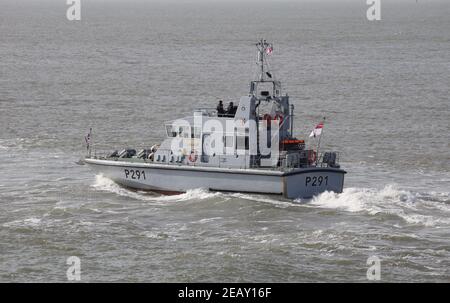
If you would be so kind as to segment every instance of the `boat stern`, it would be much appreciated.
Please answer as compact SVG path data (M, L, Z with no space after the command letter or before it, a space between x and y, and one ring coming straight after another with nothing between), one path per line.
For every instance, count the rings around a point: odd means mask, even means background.
M289 199L304 198L310 198L323 192L328 191L339 193L343 191L345 171L337 168L312 168L310 169L298 169L285 174L283 177L283 193L285 197Z

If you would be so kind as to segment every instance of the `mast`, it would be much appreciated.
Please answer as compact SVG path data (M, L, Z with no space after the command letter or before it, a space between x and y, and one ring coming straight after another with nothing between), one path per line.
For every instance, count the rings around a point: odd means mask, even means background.
M256 45L257 49L258 49L257 58L258 58L257 63L259 65L260 73L259 77L259 81L264 82L265 80L265 76L266 74L264 69L266 64L267 64L265 61L265 57L266 53L271 53L273 49L273 45L272 44L267 42L265 39L261 39Z
M273 43L268 43L265 39L261 39L256 45L257 49L257 59L256 63L258 67L257 71L259 74L257 80L251 81L250 86L250 94L255 95L257 89L258 83L270 82L273 84L273 88L272 97L280 95L281 91L281 86L280 82L275 80L271 72L270 72L268 63L266 59L266 54L272 54L273 50Z

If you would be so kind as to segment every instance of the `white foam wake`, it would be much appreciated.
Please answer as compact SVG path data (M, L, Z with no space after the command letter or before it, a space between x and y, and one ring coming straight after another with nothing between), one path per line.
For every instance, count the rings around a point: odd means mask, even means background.
M111 180L101 175L97 175L95 183L93 187L98 190L110 192L122 196L138 200L162 204L169 202L194 201L202 200L220 197L225 199L232 198L236 198L268 203L273 204L279 207L287 207L295 205L309 207L315 207L331 209L336 209L351 212L363 212L370 215L385 214L397 216L403 219L406 223L427 226L438 226L436 227L450 226L450 193L414 193L406 190L402 190L393 185L389 185L381 189L361 188L347 188L340 194L326 191L305 204L303 200L297 200L293 202L299 202L302 204L297 204L287 201L277 200L261 195L239 194L241 193L229 194L208 191L204 189L197 189L189 190L185 193L177 195L168 195L150 194L146 192L129 190L120 186Z
M292 201L281 200L280 198L276 197L272 197L267 195L259 194L236 193L235 193L231 193L227 195L230 196L228 197L242 199L270 204L276 207L282 208L293 207L291 206L296 206L299 204L292 203Z
M317 207L335 209L352 212L365 212L371 215L375 215L380 213L399 216L408 223L429 226L435 226L450 225L450 212L449 193L415 193L408 191L399 189L394 185L389 185L381 189L355 188L347 188L340 194L329 192L325 192L314 198L307 205ZM447 196L447 199L442 198Z
M189 190L185 193L177 195L169 195L151 194L146 192L140 191L135 191L124 188L120 186L112 180L101 175L96 175L96 179L93 187L98 190L110 192L121 196L143 201L164 202L178 202L190 200L202 200L216 197L221 194L216 192L211 192L205 189L201 189L201 188Z

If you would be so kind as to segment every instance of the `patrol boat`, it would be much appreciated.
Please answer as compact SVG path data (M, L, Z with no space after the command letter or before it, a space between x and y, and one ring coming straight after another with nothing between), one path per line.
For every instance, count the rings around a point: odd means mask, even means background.
M191 189L201 188L215 191L238 192L279 195L289 199L310 198L324 191L342 192L345 172L338 163L339 153L332 151L323 152L319 150L320 143L307 149L304 140L295 137L293 132L294 116L294 106L289 104L289 96L281 92L281 82L276 80L268 65L267 58L273 51L273 45L265 40L256 43L257 53L258 78L250 83L250 92L241 98L235 106L232 101L227 107L220 101L216 108L203 108L195 109L192 115L165 123L167 137L161 143L139 151L129 148L103 155L92 149L88 137L88 151L83 161L97 172L123 186L140 190L148 190L168 194L185 192Z

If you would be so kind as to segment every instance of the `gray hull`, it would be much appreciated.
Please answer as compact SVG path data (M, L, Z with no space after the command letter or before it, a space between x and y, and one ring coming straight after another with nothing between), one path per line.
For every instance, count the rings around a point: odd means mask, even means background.
M294 169L288 172L258 169L238 169L177 165L162 165L147 163L133 163L122 161L116 161L93 159L86 159L85 163L91 166L96 172L100 173L121 185L137 189L164 192L184 192L190 189L203 188L215 191L224 191L269 194L281 195L289 199L302 198L308 198L325 191L342 192L343 188L345 171L337 168L316 168Z

